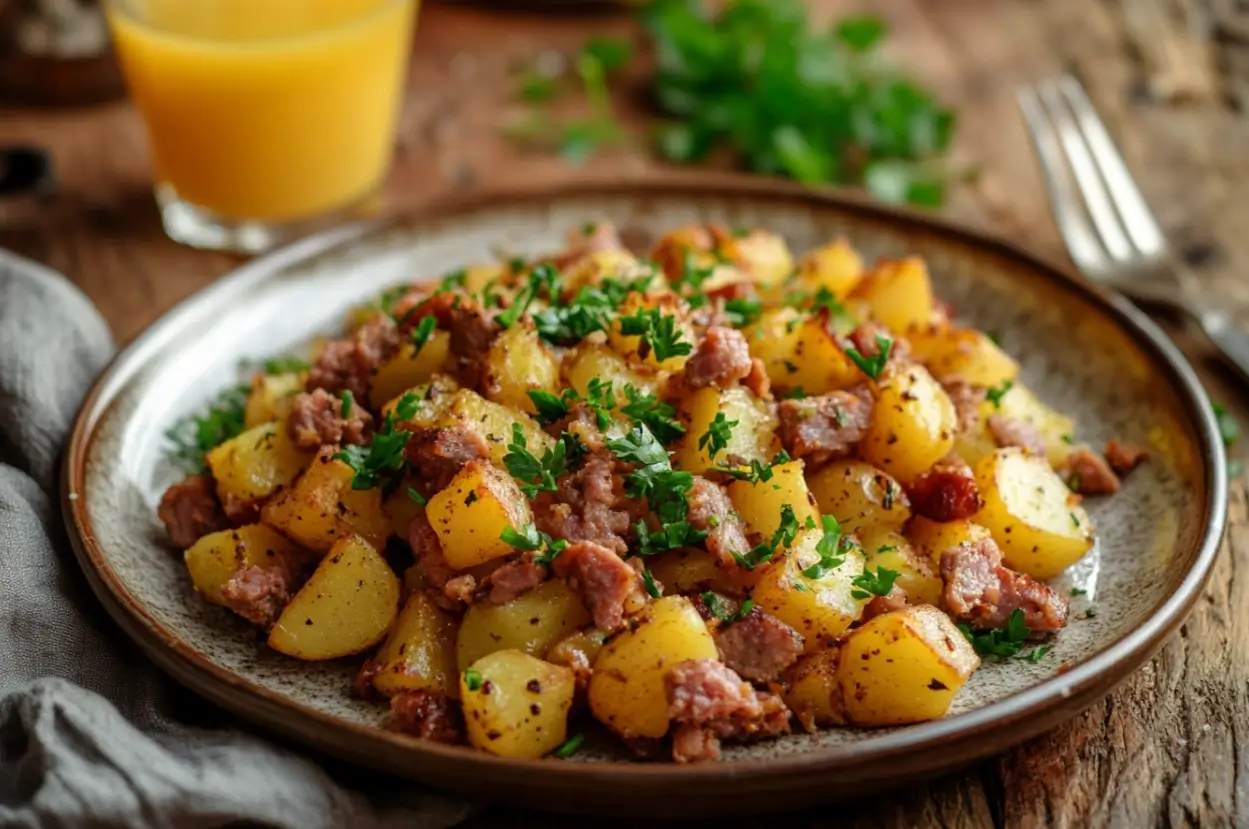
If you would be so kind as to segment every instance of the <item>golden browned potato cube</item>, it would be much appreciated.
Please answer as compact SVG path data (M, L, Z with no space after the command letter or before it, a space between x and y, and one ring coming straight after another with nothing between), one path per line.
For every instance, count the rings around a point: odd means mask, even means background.
M399 580L379 552L361 537L347 536L338 540L306 583L283 610L269 636L268 643L271 648L287 655L310 661L332 659L360 652L374 645L384 638L397 616L399 600Z
M871 311L871 317L898 334L904 335L909 331L922 329L931 322L935 305L931 283L925 263L921 258L913 256L898 260L882 260L854 290L854 296L866 301Z
M289 438L284 424L267 423L248 430L216 447L206 454L206 462L215 480L219 497L224 501L232 500L244 504L264 499L290 484L313 460L315 453L298 450Z
M753 282L761 286L776 285L791 275L794 269L793 257L784 238L777 234L757 227L744 233L735 232L718 240L721 258L733 264Z
M1047 580L1055 577L1086 554L1093 544L1092 524L1086 511L1075 500L1065 483L1043 458L1034 457L1017 448L999 450L981 461L975 471L983 506L972 519L990 531L1002 552L1006 566L1040 580Z
M429 382L434 375L445 370L450 350L450 335L445 331L435 330L418 351L414 342L405 342L396 355L379 367L373 378L370 393L370 402L373 407L380 407L410 389Z
M839 647L834 644L804 655L787 673L784 701L807 731L815 731L818 726L845 724L844 709L837 673L839 658Z
M870 464L855 460L834 461L808 475L808 485L821 514L835 516L846 533L862 533L877 527L898 529L911 517L911 511L903 489L893 478Z
M409 423L416 426L431 426L439 422L450 407L460 389L458 384L449 376L437 374L428 382L415 386L397 394L383 405L380 413L383 419L388 414L395 414L397 423ZM417 402L416 411L410 419L405 421L397 417L399 403L409 398L409 394L413 396Z
M245 404L244 425L247 430L271 422L286 424L294 397L303 390L306 375L300 371L275 374L256 373L252 381L252 387Z
M579 258L561 273L565 299L572 300L582 288L600 286L608 278L629 282L645 277L651 277L645 289L649 292L663 289L666 285L661 272L641 263L630 251L616 249L595 251Z
M554 447L555 440L543 430L535 420L523 413L486 399L472 390L462 389L453 395L439 421L443 425L460 424L476 432L487 445L491 462L500 468L504 467L504 458L508 453L507 446L513 441L513 424L519 425L526 439L527 449L540 459L546 450Z
M814 650L833 641L844 633L861 615L864 602L852 596L854 578L864 573L864 559L857 549L846 550L842 565L814 578L808 577L801 572L821 561L816 545L823 535L822 530L804 530L799 532L792 546L781 560L766 566L750 594L754 604L789 625L805 637L807 651Z
M768 538L778 529L785 505L791 507L799 526L819 526L820 513L815 505L817 499L810 493L804 474L804 464L801 459L773 466L771 480L755 483L745 480L738 480L728 485L727 492L735 508L747 525L747 529Z
M600 343L588 339L572 350L566 357L563 364L563 373L569 387L573 388L583 397L587 397L590 382L596 379L604 383L610 383L618 400L623 399L623 390L629 385L646 394L655 394L658 390L661 378L653 369L631 365L621 356Z
M992 536L988 529L969 520L962 520L950 522L938 522L916 515L906 528L906 532L919 551L928 556L934 567L939 567L942 554L947 550L965 544L971 544Z
M391 525L382 508L382 494L377 488L358 490L352 488L353 470L345 463L332 457L335 451L332 447L323 447L322 451L291 488L280 493L261 509L261 520L308 549L321 552L328 551L340 537L351 534L358 535L372 544L382 545L391 532Z
M668 707L664 678L673 667L686 660L718 658L715 642L698 612L687 598L680 596L666 596L654 602L641 614L636 627L631 627L618 634L603 647L595 661L589 688L589 704L594 716L614 732L625 738L662 738L668 731Z
M457 663L464 669L484 656L499 650L514 649L542 657L555 642L590 623L591 618L580 597L561 579L552 579L503 604L495 605L484 602L475 603L466 612L460 625L456 643Z
M560 388L560 364L539 338L533 324L516 324L503 332L495 339L486 357L487 370L484 385L487 397L500 404L532 414L538 411L528 395L528 391L543 391L558 395Z
M927 471L953 449L957 427L957 416L954 406L942 386L919 364L909 363L887 368L880 381L877 399L870 426L858 448L863 458L904 483L908 483Z
M888 612L872 619L851 633L841 646L838 672L847 721L856 725L874 727L922 722L943 717L957 692L981 663L973 648L945 613L931 606L919 605Z
M233 529L220 531L203 536L185 551L185 562L195 590L209 603L225 604L221 590L240 568L251 566L265 569L274 564L297 564L307 554L279 533L262 524L250 524Z
M529 503L511 476L483 460L476 460L462 467L445 489L430 497L426 510L430 524L438 534L447 563L453 568L462 570L514 553L515 549L500 537L508 527L518 530L527 526L534 518Z
M459 689L455 650L458 623L456 619L436 606L423 591L410 593L389 634L373 659L377 669L372 684L379 692L387 696L404 691L431 691L456 699Z
M864 270L862 258L845 239L840 239L821 247L810 251L801 258L797 266L800 283L806 289L814 291L824 287L840 299L847 297L863 278Z
M691 593L711 589L718 593L734 595L740 592L740 586L731 575L717 565L714 556L704 548L684 547L647 559L647 567L655 580L662 586L665 593Z
M1019 365L987 336L978 330L935 327L929 330L908 337L915 358L925 364L934 377L943 381L956 378L975 385L997 387L1009 380L1013 382L1019 373Z
M490 654L475 662L460 678L460 692L469 742L474 747L496 755L510 757L540 757L558 748L567 738L567 717L575 692L575 673L569 668L555 665L516 650L504 650Z
M689 317L688 307L678 295L669 291L652 294L630 293L621 304L618 315L608 334L609 343L614 351L632 363L670 372L678 371L688 359L689 354L669 356L662 361L657 359L655 353L643 344L641 335L627 335L622 332L622 319L633 316L642 311L657 309L661 316L673 318L681 342L689 345L691 350L698 340Z
M788 358L789 365L785 365L786 375L777 379L778 384L790 388L800 388L809 396L823 395L831 391L849 388L863 380L863 374L844 352L829 329L826 314L817 314L807 318L794 329L797 336L792 357Z
M979 408L979 426L970 432L960 433L956 442L956 450L968 463L975 465L998 448L988 425L989 418L996 415L1024 422L1034 427L1046 445L1046 456L1052 466L1059 467L1071 452L1075 427L1074 421L1040 401L1032 391L1021 384L1015 383L995 401L986 399Z
M755 324L743 330L752 356L761 360L771 383L776 386L790 388L800 385L791 379L801 369L795 360L800 336L799 328L804 317L798 310L790 307L766 309Z
M410 481L405 480L399 488L385 499L383 503L383 511L387 519L392 534L400 538L406 538L408 528L415 517L424 512L424 508L418 500L413 498L409 491L416 489Z
M859 537L870 569L877 570L882 567L899 574L895 584L906 592L909 602L913 604L938 604L941 600L944 584L937 568L926 554L916 551L911 542L898 530L878 527Z
M714 466L749 466L752 459L767 464L781 447L775 433L777 422L769 407L744 386L733 386L726 389L710 386L683 397L678 406L678 413L687 430L676 448L672 463L684 470L698 474ZM724 413L726 421L738 423L731 430L728 445L717 453L713 462L708 447L700 447L699 443L718 413Z

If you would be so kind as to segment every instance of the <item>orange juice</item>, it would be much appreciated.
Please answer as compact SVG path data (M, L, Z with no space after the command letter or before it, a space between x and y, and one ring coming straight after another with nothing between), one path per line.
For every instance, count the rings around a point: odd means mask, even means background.
M226 219L282 222L314 217L350 205L368 196L379 184L390 161L417 0L113 0L107 11L129 90L147 125L158 183L174 189L178 198Z

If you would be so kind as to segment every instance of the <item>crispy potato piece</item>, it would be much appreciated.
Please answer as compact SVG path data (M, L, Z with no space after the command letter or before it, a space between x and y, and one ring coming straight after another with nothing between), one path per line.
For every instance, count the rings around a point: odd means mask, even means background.
M373 378L370 394L370 404L376 408L401 395L407 390L429 382L435 374L445 370L450 352L450 336L447 331L435 330L418 351L414 342L405 342L396 355L379 367Z
M458 621L437 607L423 591L410 593L389 634L374 658L377 669L372 682L376 690L387 696L404 691L432 691L455 699L459 690L455 651Z
M224 442L206 454L206 462L215 480L219 497L224 501L231 499L241 503L251 503L268 497L292 482L313 460L315 453L302 451L296 448L288 436L284 424L265 423Z
M746 388L737 385L726 389L711 386L696 391L682 398L678 407L678 415L686 427L686 432L676 448L672 463L686 471L699 474L714 466L730 465L747 466L754 459L766 464L781 447L775 432L778 422L767 405ZM738 423L731 429L728 444L712 461L707 447L699 448L699 442L717 415L723 412L727 421Z
M837 675L840 652L837 643L804 655L789 671L786 677L786 688L783 699L807 731L815 731L818 726L845 724L844 706L841 699L841 690Z
M566 299L573 299L582 288L601 286L605 279L610 278L628 282L648 276L650 280L646 286L645 291L658 291L667 287L662 274L639 261L632 253L626 250L613 249L594 251L579 258L561 273L564 295Z
M261 520L308 549L321 552L328 551L340 537L353 534L360 536L370 543L380 546L391 533L391 525L382 508L382 493L377 489L356 490L352 488L353 470L346 464L333 458L334 447L323 447L316 459L296 481L293 487L282 492L261 509Z
M807 578L801 571L821 561L816 546L823 534L820 530L804 530L799 532L792 546L781 560L766 566L750 594L756 605L792 627L804 636L808 652L830 643L843 634L862 614L864 602L851 596L853 579L864 572L864 558L858 550L847 550L843 564L815 579Z
M798 364L794 362L800 334L798 330L803 316L798 310L788 307L765 310L757 323L744 330L743 334L747 341L752 357L760 359L772 384L781 387L795 387L799 385L790 378L800 370Z
M626 335L622 333L621 319L632 316L643 310L658 309L662 316L675 318L676 328L681 341L692 347L698 340L689 318L688 308L678 295L669 291L651 294L631 293L621 303L618 316L608 334L609 343L615 352L631 362L664 371L674 372L680 370L690 355L673 355L662 361L657 360L653 352L643 347L641 335Z
M457 663L464 669L484 656L499 650L515 649L541 658L556 641L591 623L591 617L580 598L563 579L552 579L499 606L478 602L469 608L461 622L456 642Z
M950 398L928 371L918 364L909 363L887 368L880 381L878 395L870 426L859 447L863 458L904 483L912 481L949 453L953 447L957 430L957 415Z
M589 688L589 703L594 716L614 732L625 738L661 738L667 733L669 722L664 677L678 663L693 659L718 659L716 645L703 620L689 600L681 596L667 596L655 601L638 618L639 624L618 634L605 645L595 661Z
M508 527L520 530L534 519L529 503L512 477L484 460L475 460L462 467L448 485L429 499L425 512L431 525L438 534L447 563L453 568L461 570L514 553L515 549L500 537Z
M821 247L810 251L800 259L797 268L800 284L808 290L815 291L822 287L830 291L839 299L845 299L864 277L864 267L862 258L845 239L840 239Z
M933 521L922 516L915 516L906 528L906 533L913 543L921 552L929 557L933 565L939 567L941 555L947 550L965 543L973 543L991 537L990 530L969 520L963 520L943 523Z
M743 233L720 234L717 241L721 259L732 263L749 280L762 287L776 285L788 277L794 270L793 258L785 239L776 233L760 228L756 228Z
M978 330L946 328L935 326L927 331L914 333L908 338L915 358L925 364L934 377L942 381L957 378L972 384L994 388L1009 380L1013 381L1019 375L1019 365L987 336Z
M400 582L383 557L364 538L348 535L338 540L306 583L283 610L269 636L268 645L275 650L303 660L316 661L336 658L364 651L383 639L398 615Z
M869 306L872 318L898 334L906 335L910 330L921 330L931 322L935 305L931 283L925 263L920 257L912 256L899 260L881 260L855 289L852 296L864 300Z
M784 506L790 506L800 526L806 526L809 520L812 526L818 526L820 515L815 505L816 500L809 490L804 474L804 464L802 459L772 466L772 479L757 483L741 480L735 481L728 486L727 492L737 511L746 523L748 530L769 538L779 527Z
M859 368L847 357L830 332L827 314L817 314L806 319L797 326L795 332L797 336L792 355L787 358L789 365L785 366L787 377L777 380L778 384L791 388L800 388L809 396L822 395L831 391L849 388L862 380L863 375Z
M999 450L981 461L974 471L985 506L972 518L990 531L1002 552L1005 565L1039 580L1051 579L1084 556L1093 545L1092 525L1087 513L1073 498L1065 483L1049 466L1044 459L1027 455L1023 450L1013 448Z
M876 570L883 567L899 574L895 584L906 591L909 602L913 604L936 604L940 602L944 586L936 565L923 552L918 552L900 531L878 527L860 537L869 568Z
M973 648L946 614L932 606L920 605L889 612L876 617L849 634L841 647L837 671L847 721L855 725L876 727L921 722L943 717L957 692L981 663Z
M870 464L855 460L838 460L826 465L808 476L808 486L817 503L820 513L836 517L846 533L864 533L876 527L898 529L911 517L911 510L902 488L893 478Z
M513 424L519 425L526 439L527 448L540 459L546 451L554 446L555 440L542 429L537 422L526 414L489 400L469 389L461 389L452 396L439 422L442 425L460 424L478 433L487 445L491 462L500 468L504 467L504 458L508 453L507 447L513 440Z
M233 529L220 531L203 536L185 551L184 559L195 590L209 603L225 605L221 590L241 567L251 566L266 568L280 558L295 563L306 557L307 553L280 534L263 524L250 524Z
M648 394L657 394L662 377L649 368L632 366L622 357L600 343L595 343L588 339L568 354L563 363L563 373L568 385L576 390L583 397L587 397L590 381L597 379L605 383L610 383L617 398L622 400L624 387L631 386Z
M528 395L528 391L543 391L558 395L560 388L560 364L539 338L536 329L530 324L518 324L502 332L495 340L486 357L487 372L483 384L488 398L509 407L531 414L538 410Z
M400 423L408 423L418 426L432 426L444 416L459 389L458 383L449 376L437 374L427 382L407 389L394 396L383 405L380 412L382 419L388 414L395 413L400 402L409 395L415 395L419 404L414 415L408 421L396 420Z
M663 587L665 594L699 592L710 589L718 593L735 595L741 592L740 586L729 573L717 566L714 556L703 548L685 547L668 552L647 560L647 567L653 577Z
M392 534L400 538L406 537L407 530L412 520L419 514L423 513L425 508L409 494L408 489L415 489L407 480L383 502L383 511L389 524Z
M288 419L294 397L303 390L306 374L302 372L291 372L275 374L258 373L253 377L252 387L245 404L244 423L245 429L252 429L263 424L274 422L284 424Z
M988 419L994 415L1020 420L1032 425L1046 442L1046 456L1053 467L1059 467L1071 452L1075 423L1071 418L1061 414L1038 399L1032 391L1021 384L1016 383L1003 394L996 403L986 399L981 405L979 411L979 423L976 430L958 435L955 449L968 463L974 465L998 448L988 427Z
M570 668L551 664L517 650L502 650L479 659L460 678L460 691L469 742L474 747L499 756L537 758L555 750L565 741L567 734L567 717L575 692L575 674Z

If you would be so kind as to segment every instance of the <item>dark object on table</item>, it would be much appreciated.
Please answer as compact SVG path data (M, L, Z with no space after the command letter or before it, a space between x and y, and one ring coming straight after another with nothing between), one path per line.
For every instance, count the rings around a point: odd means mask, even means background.
M46 151L33 147L0 148L0 197L30 194L49 194L55 189L56 183L52 160Z
M123 89L120 73L113 54L103 13L98 0L0 0L0 100L42 105L73 105L99 102L119 97Z

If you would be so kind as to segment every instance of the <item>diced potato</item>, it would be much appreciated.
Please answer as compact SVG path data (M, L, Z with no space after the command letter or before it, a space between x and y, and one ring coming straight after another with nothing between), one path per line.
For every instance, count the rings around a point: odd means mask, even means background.
M300 371L275 374L258 373L253 377L252 387L245 404L244 421L245 429L252 429L263 424L274 422L285 424L288 419L294 397L303 390L306 375Z
M688 224L673 229L661 236L651 252L650 259L659 265L668 277L675 281L683 274L687 260L690 259L695 267L710 267L716 265L717 259L712 252L715 246L715 239L707 226L696 224Z
M669 372L678 371L688 359L689 355L673 355L660 362L648 347L644 346L640 335L625 335L622 331L621 319L633 316L644 310L657 308L662 316L674 318L679 340L693 347L698 339L689 318L688 308L683 300L673 292L664 292L652 294L631 293L622 301L617 318L608 334L609 343L616 352L630 362Z
M502 650L484 657L472 664L470 671L460 676L460 692L469 742L474 747L499 756L538 758L554 750L566 741L568 712L571 707L575 691L575 674L570 668L551 664L517 650Z
M338 540L311 577L283 610L269 636L268 643L271 648L285 654L309 661L332 659L360 652L374 645L384 637L398 615L399 581L384 558L363 538L348 536Z
M844 238L810 251L802 257L798 264L798 278L803 288L814 291L824 287L840 299L844 299L860 282L864 274L863 259Z
M939 568L941 556L945 551L957 546L976 542L992 536L987 528L968 520L955 521L946 523L936 522L921 516L915 516L907 527L907 534L919 551L928 556L935 569Z
M795 387L799 384L792 381L791 377L799 371L799 365L794 361L799 341L799 327L804 316L795 308L786 307L765 310L757 323L742 332L747 341L752 357L760 359L772 384L779 387Z
M396 413L399 403L410 395L415 395L419 404L414 415L407 421L399 420L398 423L408 423L418 426L432 426L439 422L444 416L460 390L458 384L449 376L438 374L425 383L410 388L394 396L382 406L381 413L383 418L388 414Z
M463 288L471 294L478 294L487 288L490 284L499 280L505 275L505 265L498 263L481 263L463 268L464 273Z
M540 428L538 423L525 414L484 398L472 390L462 389L454 394L440 420L442 424L459 423L477 432L488 446L490 460L498 467L504 467L503 459L508 453L507 446L512 442L513 424L519 424L526 439L527 449L540 459L547 450L553 448L555 440Z
M740 593L740 587L731 575L717 565L714 556L703 548L685 547L647 559L647 567L654 579L661 585L666 594L701 592L708 589L730 595Z
M987 336L978 330L964 329L937 328L932 330L912 335L909 339L914 357L925 364L934 377L942 381L957 378L972 384L995 388L1008 380L1013 380L1019 375L1019 365Z
M989 417L997 415L1022 421L1034 426L1046 443L1046 455L1052 466L1059 467L1071 452L1075 425L1072 419L1058 412L1039 400L1033 392L1017 382L995 402L986 399L979 409L980 423L978 428L968 433L960 434L955 449L969 463L974 465L998 448L987 426Z
M913 604L938 604L941 600L944 584L929 557L917 551L903 534L896 530L878 527L860 537L869 568L876 570L882 567L899 574L895 584L906 592L909 602Z
M829 329L828 314L817 313L799 324L795 331L797 338L792 356L788 360L795 371L789 371L790 366L786 366L787 378L777 384L792 388L800 388L809 396L821 395L836 390L848 388L863 380L863 374L838 345Z
M532 324L524 325L518 324L500 333L489 350L486 359L487 370L483 385L487 397L495 402L532 414L537 412L536 407L528 395L528 391L543 391L558 395L560 388L560 364L540 339Z
M622 400L625 386L631 386L648 394L655 394L659 388L661 377L652 369L630 365L623 357L604 346L587 340L568 354L563 363L563 373L568 385L576 390L583 397L587 396L590 382L595 379L612 385L613 392Z
M645 290L660 290L666 286L660 273L639 261L633 254L626 250L614 249L594 251L582 256L562 272L563 293L566 300L572 300L582 288L600 286L607 277L628 282L650 275L652 279Z
M220 531L203 536L185 551L185 562L195 590L209 603L225 604L220 591L239 569L250 566L265 569L273 565L284 566L296 564L307 555L286 538L263 524L251 524L234 529Z
M882 260L855 289L854 296L866 301L871 310L871 317L901 336L913 329L921 329L931 322L935 305L931 283L925 263L921 258L913 256L900 260Z
M904 483L911 482L948 454L953 447L957 430L957 415L951 400L938 382L920 365L911 363L888 369L882 376L870 426L860 445L860 453L863 458Z
M683 397L678 406L678 415L686 427L686 433L677 446L673 459L674 465L697 475L713 466L730 465L746 466L754 459L766 464L781 448L775 433L777 421L767 405L744 386L734 386L726 389L710 386ZM731 430L728 444L712 461L707 447L699 448L699 442L719 412L724 412L726 421L738 423Z
M982 460L975 469L977 483L984 505L973 519L988 529L1001 550L1006 566L1040 580L1050 580L1085 555L1093 544L1091 521L1083 507L1076 503L1065 483L1043 459L1030 456L1019 448L1000 449Z
M240 503L251 503L268 497L291 483L313 460L315 453L298 450L289 438L284 424L267 423L248 430L216 447L206 454L207 464L215 480L219 497L224 501L233 500Z
M727 492L736 510L745 522L748 530L769 538L779 527L784 506L791 506L799 526L806 526L809 520L812 526L818 526L820 514L815 505L816 499L810 492L803 473L804 463L800 459L771 467L773 475L770 480L757 483L741 480L735 481L728 486Z
M843 634L861 615L864 602L851 596L853 579L864 572L864 559L858 550L846 550L844 563L815 579L807 578L801 571L818 563L821 559L816 547L823 534L821 530L804 530L799 533L790 549L781 561L768 565L751 592L755 605L789 625L804 636L808 652L830 643Z
M552 645L546 654L545 659L553 664L562 665L578 670L587 670L591 667L605 644L608 634L593 627L589 627L571 634Z
M410 389L429 382L434 375L445 370L450 352L450 336L447 331L435 330L418 351L413 341L404 343L397 354L381 366L373 377L370 393L370 402L373 407L379 407Z
M409 494L408 489L416 489L407 481L388 497L383 504L383 511L387 519L392 534L400 538L405 538L412 520L419 514L423 513L425 508Z
M837 674L840 653L837 644L806 654L788 671L784 701L807 731L814 731L818 726L845 724L844 709Z
M261 520L308 549L321 552L328 551L340 537L352 534L361 536L370 543L381 546L391 532L391 525L382 508L381 490L375 488L358 490L352 488L353 470L346 463L333 459L334 447L324 447L316 459L295 482L293 487L280 493L261 509Z
M455 698L459 690L455 651L458 621L437 607L423 591L416 591L409 595L389 634L373 659L377 666L372 685L386 697L402 691L431 691Z
M512 477L484 460L475 460L462 467L447 486L429 499L426 512L431 525L438 534L447 563L453 568L461 570L514 553L515 549L500 537L508 527L520 530L534 519L529 503Z
M912 516L909 503L901 486L891 477L870 464L855 460L837 460L808 475L808 486L817 503L820 514L836 516L846 533L862 533L877 527L897 530Z
M503 604L497 605L481 602L473 604L463 616L456 642L457 663L464 669L485 655L501 650L515 649L541 658L555 642L590 623L591 618L580 597L561 579L552 579Z
M945 613L931 606L920 605L889 612L873 618L848 636L841 647L837 672L847 721L855 725L877 727L929 721L944 716L957 692L981 663L973 648Z
M777 234L757 227L744 233L717 234L720 257L734 265L753 282L761 286L775 285L788 277L794 270L793 257L784 238Z
M698 612L687 598L680 596L667 596L653 602L638 618L639 624L618 634L605 645L595 661L589 688L589 703L594 716L614 732L625 738L662 738L667 732L669 725L664 677L675 665L688 660L718 658L715 642Z

